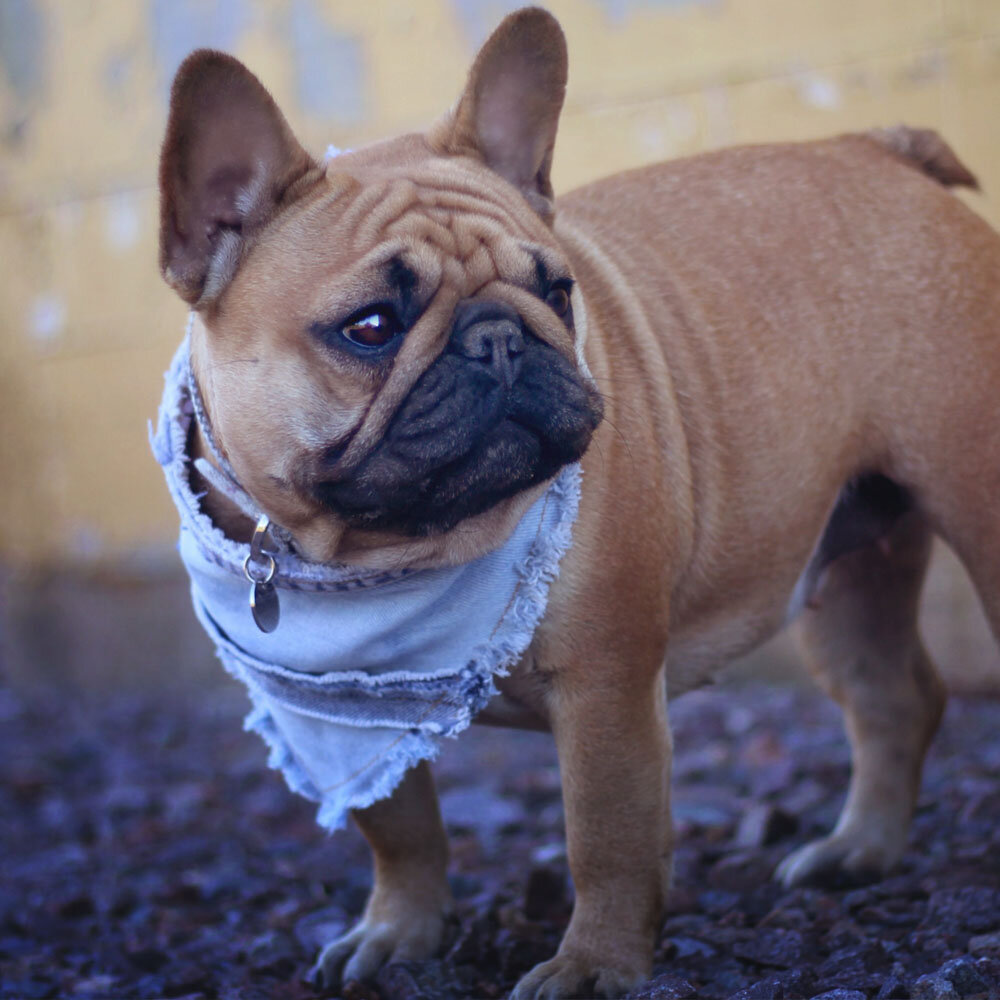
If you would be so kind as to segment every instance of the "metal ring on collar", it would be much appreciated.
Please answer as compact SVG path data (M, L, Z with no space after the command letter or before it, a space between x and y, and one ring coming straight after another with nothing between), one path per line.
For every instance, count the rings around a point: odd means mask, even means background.
M268 553L263 554L268 561L267 568L262 576L256 575L257 567L251 572L251 561L253 558L253 554L249 553L244 561L243 570L246 577L249 582L259 584L267 584L273 579L276 569L276 562L273 556Z
M255 527L250 544L250 551L245 560L243 566L244 573L249 581L256 584L268 584L274 576L276 569L276 562L274 556L263 548L264 541L271 523L266 514L262 514ZM255 575L251 570L251 562L258 564L262 563L267 566L263 576Z

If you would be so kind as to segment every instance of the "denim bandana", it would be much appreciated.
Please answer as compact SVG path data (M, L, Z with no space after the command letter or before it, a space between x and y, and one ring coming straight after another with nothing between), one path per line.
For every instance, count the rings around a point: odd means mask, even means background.
M442 737L456 737L497 692L493 677L506 673L523 655L544 612L550 584L569 545L579 501L581 471L578 463L566 466L525 514L504 546L464 565L439 569L386 572L334 564L316 564L300 558L282 531L272 533L277 540L275 585L280 599L280 623L271 634L260 631L251 616L244 565L251 547L228 539L201 510L190 484L189 432L197 402L190 377L189 340L186 336L169 368L152 449L162 468L181 519L179 552L190 577L194 609L226 669L246 685L253 705L244 727L259 733L270 747L269 765L282 771L290 788L319 803L318 823L331 831L345 825L348 810L364 808L389 795L412 765L437 755Z

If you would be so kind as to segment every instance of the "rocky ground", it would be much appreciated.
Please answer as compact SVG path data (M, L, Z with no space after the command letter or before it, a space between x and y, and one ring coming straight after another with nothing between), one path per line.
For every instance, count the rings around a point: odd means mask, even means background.
M319 944L345 929L362 907L370 879L366 851L356 833L325 836L314 826L312 805L294 797L265 765L262 745L239 728L244 695L228 686L197 697L155 690L87 698L38 690L26 697L0 687L0 997L148 998L167 997L296 1000L317 995L303 978ZM1000 703L953 700L928 766L909 851L899 872L878 885L785 891L768 878L776 862L792 848L831 827L846 786L848 759L837 712L821 696L795 689L754 687L694 693L674 706L678 848L675 887L656 952L655 978L635 998L944 998L1000 995ZM558 780L552 743L542 735L476 729L448 747L437 769L453 848L452 881L460 912L443 959L388 967L372 985L349 984L342 995L353 1000L502 997L524 971L553 952L571 909Z

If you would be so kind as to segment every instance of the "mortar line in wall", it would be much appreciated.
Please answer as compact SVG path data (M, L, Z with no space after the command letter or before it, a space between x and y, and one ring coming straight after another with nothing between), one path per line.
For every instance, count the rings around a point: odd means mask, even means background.
M35 200L36 204L17 207L0 209L0 221L18 217L43 214L47 211L124 195L143 193L157 190L156 183L126 185L109 189L96 189L88 193L78 193L60 196L48 201Z
M627 96L603 100L599 98L567 100L563 114L584 114L589 111L604 112L641 108L666 99L695 95L705 91L765 82L794 80L799 72L818 72L844 69L876 59L894 56L915 55L970 42L1000 42L1000 31L983 35L972 32L949 35L938 41L928 41L917 46L888 47L845 59L803 64L802 70L787 69L779 72L748 69L727 70L714 77L703 77L700 82L684 81L660 90L634 93ZM137 184L108 188L104 187L87 192L66 195L24 206L0 207L0 221L42 214L57 209L130 194L156 193L156 183ZM349 145L360 145L376 139L357 138L341 140ZM412 124L403 128L420 127Z
M128 345L123 343L106 345L94 345L88 348L76 347L59 348L47 351L40 351L27 360L29 365L53 365L65 362L69 363L98 357L105 358L116 355L126 355L145 354L159 346L157 341L137 345ZM172 355L176 352L177 346L183 335L186 316L183 310L178 313L176 338L171 341L164 341L164 369L169 366ZM73 327L77 330L85 330L95 324L84 324ZM101 325L100 329L106 329L107 325Z
M627 109L651 104L666 98L675 98L700 93L706 90L741 86L769 81L785 81L793 79L801 72L819 72L833 70L842 70L880 58L927 53L956 44L972 42L1000 42L1000 31L986 35L977 35L966 38L951 38L941 43L929 42L919 47L886 49L861 57L818 63L803 63L801 69L787 69L781 72L728 71L712 79L705 79L701 84L690 85L686 82L654 93L634 94L623 98L581 101L567 100L564 113L577 113L595 110L603 112L618 109Z

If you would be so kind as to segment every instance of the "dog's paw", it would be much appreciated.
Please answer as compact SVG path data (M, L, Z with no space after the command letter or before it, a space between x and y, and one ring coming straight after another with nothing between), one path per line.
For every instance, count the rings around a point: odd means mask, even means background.
M510 996L510 1000L561 1000L565 998L618 998L629 992L648 978L649 969L634 967L627 968L614 967L605 960L577 953L559 953L552 959L536 966L519 981Z
M344 983L353 980L363 981L371 979L383 965L391 962L418 961L432 957L441 945L446 915L443 911L382 920L364 919L349 932L324 947L310 973L310 979L314 986L325 991L337 989Z
M845 833L831 835L807 844L793 852L782 861L775 870L775 878L788 888L811 882L834 881L841 878L853 883L876 881L884 877L899 860L905 847L905 842L897 842L896 838L868 837Z

